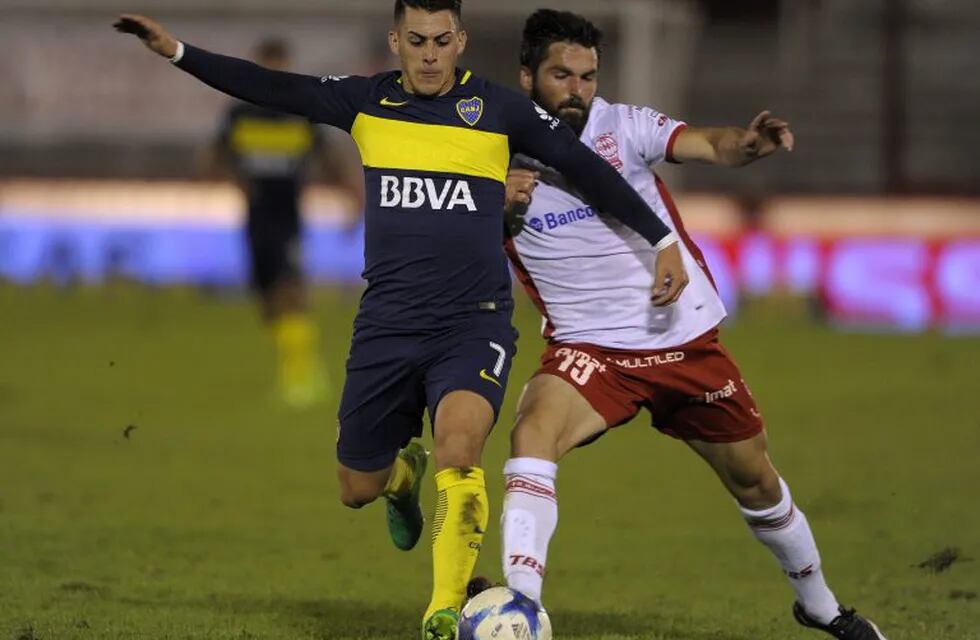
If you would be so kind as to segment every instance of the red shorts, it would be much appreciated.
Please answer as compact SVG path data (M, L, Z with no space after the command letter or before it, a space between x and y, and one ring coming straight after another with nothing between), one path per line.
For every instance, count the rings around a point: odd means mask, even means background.
M550 344L542 357L542 365L537 372L557 376L575 386L579 392L605 420L609 428L628 422L644 407L651 412L654 426L664 433L679 439L712 442L736 442L751 438L763 430L762 417L735 362L719 341L717 328L677 348L643 351L627 351L586 344Z

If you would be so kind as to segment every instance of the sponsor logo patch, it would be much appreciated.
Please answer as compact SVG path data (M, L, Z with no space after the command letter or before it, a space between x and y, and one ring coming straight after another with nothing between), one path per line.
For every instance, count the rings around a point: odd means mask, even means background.
M487 373L486 369L482 369L479 374L481 378L490 382L494 384L499 387L503 387L499 381L499 380Z
M734 396L738 389L737 385L733 380L729 379L724 387L715 391L709 391L701 395L690 398L691 403L711 404L720 400Z
M545 574L545 565L536 559L532 557L520 554L513 554L509 556L509 562L510 566L524 566L532 569L539 575L543 577Z
M545 214L541 217L533 217L527 220L527 224L537 231L542 231L546 228L550 230L575 222L595 217L597 215L595 210L590 206L570 210L563 212L550 212Z
M386 175L381 177L380 207L385 208L424 209L452 211L461 208L469 212L476 212L477 208L469 184L466 180L404 177Z
M810 564L801 570L797 572L793 571L786 571L787 575L792 579L797 580L810 576L813 572L813 564Z
M621 358L607 358L607 361L613 362L617 366L626 369L633 369L648 368L654 366L659 366L681 362L685 359L686 355L684 351L677 351L643 357Z

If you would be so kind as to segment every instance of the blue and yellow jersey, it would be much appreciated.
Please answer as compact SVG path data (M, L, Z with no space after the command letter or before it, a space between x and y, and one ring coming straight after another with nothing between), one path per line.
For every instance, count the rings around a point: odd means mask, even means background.
M272 71L251 63L187 46L178 66L219 90L255 104L292 113L349 131L360 151L366 182L365 290L356 329L416 332L446 329L463 323L474 314L490 309L508 310L511 306L510 277L502 246L505 183L511 155L522 152L560 171L603 211L615 216L655 244L670 232L612 167L579 142L575 133L521 94L476 77L468 71L457 71L454 85L444 96L424 97L406 92L399 72L387 72L369 78L356 76L312 76Z
M305 118L241 102L229 106L224 116L217 138L218 151L228 159L245 191L250 207L276 209L286 207L296 209L302 187L307 180L310 160L322 149L322 137L314 124Z
M498 107L499 99L486 83L466 72L458 72L456 85L446 95L423 99L404 92L397 71L366 79L326 80L331 84L361 92L359 109L351 121L349 130L361 154L369 203L366 209L365 277L369 284L361 305L361 318L414 326L436 326L461 319L483 308L509 309L511 305L509 266L501 251L503 240L501 218L505 182L510 160L509 140Z

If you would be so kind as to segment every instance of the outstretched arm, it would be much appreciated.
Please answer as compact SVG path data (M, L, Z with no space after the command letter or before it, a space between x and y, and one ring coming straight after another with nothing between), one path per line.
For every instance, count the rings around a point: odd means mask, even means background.
M674 142L670 159L680 161L696 161L733 167L740 167L772 154L781 148L791 152L794 145L794 137L786 121L772 117L769 111L763 111L755 117L746 129L735 127L687 127L678 134Z
M254 104L307 117L311 120L325 123L349 130L358 106L356 96L359 90L366 90L364 78L350 78L348 83L333 82L329 84L314 76L271 70L241 59L216 54L179 42L160 24L148 17L132 14L123 14L114 25L118 32L136 34L150 50L169 59L182 69L219 91ZM339 84L346 84L342 90Z

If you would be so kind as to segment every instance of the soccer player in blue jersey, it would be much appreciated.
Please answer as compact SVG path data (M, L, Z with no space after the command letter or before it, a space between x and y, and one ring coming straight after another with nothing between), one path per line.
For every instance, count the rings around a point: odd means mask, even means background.
M349 131L360 149L366 184L365 290L355 324L339 418L338 471L342 503L357 508L385 496L390 532L397 547L408 550L416 544L424 524L417 497L428 454L410 439L421 435L423 414L427 409L433 426L437 503L433 532L433 594L421 628L426 640L454 639L459 613L488 522L488 501L480 461L484 443L497 417L515 350L510 276L502 246L505 185L511 154L521 152L561 171L597 207L635 230L657 250L652 305L675 302L688 281L676 238L615 170L580 142L573 131L522 94L491 84L455 66L467 43L461 23L461 0L396 0L388 45L401 60L401 69L372 77L338 76L317 77L269 70L239 59L214 54L175 39L159 24L143 16L123 15L115 25L121 31L136 34L152 50L214 88L257 105L292 113Z

